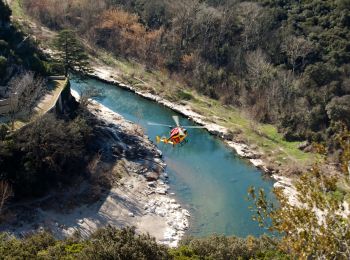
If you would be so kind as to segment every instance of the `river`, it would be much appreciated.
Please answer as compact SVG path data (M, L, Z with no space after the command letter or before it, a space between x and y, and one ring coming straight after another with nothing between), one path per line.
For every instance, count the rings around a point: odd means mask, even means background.
M238 156L220 140L202 129L189 129L188 143L174 148L170 145L158 144L158 148L162 151L167 166L166 170L169 176L170 192L174 192L177 199L191 214L190 227L188 234L196 236L203 236L215 233L229 235L236 235L242 237L249 235L259 236L265 232L258 224L251 219L252 213L248 207L252 204L246 200L248 187L252 185L258 188L264 188L270 198L273 182L262 175L260 171ZM156 135L168 135L169 127L147 125L149 121L165 124L174 124L171 117L177 113L157 103L143 98L133 93L113 85L107 84L93 79L89 79L86 83L78 82L73 79L71 83L72 89L79 92L89 85L103 91L103 95L97 98L98 102L128 119L142 126L149 137L154 141ZM194 124L179 114L181 125L194 125Z

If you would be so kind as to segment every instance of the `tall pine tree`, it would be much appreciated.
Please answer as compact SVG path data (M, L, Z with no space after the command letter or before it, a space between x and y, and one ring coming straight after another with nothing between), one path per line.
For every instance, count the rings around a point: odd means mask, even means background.
M64 69L65 76L68 76L68 73L73 71L81 75L85 75L91 71L90 64L89 66L88 56L85 51L83 45L80 43L75 34L74 31L66 29L59 32L55 39L54 44L58 51L57 58L58 62L63 65Z

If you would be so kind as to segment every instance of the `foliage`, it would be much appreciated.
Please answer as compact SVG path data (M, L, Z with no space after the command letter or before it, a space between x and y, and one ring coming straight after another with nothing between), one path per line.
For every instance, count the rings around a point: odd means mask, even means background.
M9 118L9 122L12 126L12 130L14 130L14 124L16 119L21 118L25 120L31 115L34 108L38 100L42 97L46 90L46 81L38 75L36 78L33 72L24 72L12 77L8 84L8 92L13 93L10 101L10 108L7 117Z
M15 75L25 70L31 70L42 75L46 74L46 69L44 63L47 59L38 49L36 42L31 38L24 34L17 25L11 22L10 18L11 12L7 5L1 0L0 3L0 73L0 85L6 85L13 75Z
M268 237L262 236L264 237L257 238L250 236L244 239L242 238L213 235L205 238L188 238L181 242L181 246L170 252L177 259L289 259L287 255L277 249L278 241Z
M137 235L134 228L129 228L118 230L112 227L107 227L107 228L100 230L93 234L87 246L82 253L83 259L136 259L166 259L168 255L167 248L164 246L157 244L154 238L143 234Z
M350 109L349 105L350 101L350 95L345 95L341 97L335 97L327 104L326 109L328 117L332 120L337 121L341 121L347 125L349 128L350 124L350 116L349 118L350 113Z
M283 253L276 248L276 242L266 237L258 238L249 237L245 239L234 237L213 236L206 238L189 238L182 242L182 245L172 249L160 244L156 243L154 238L144 234L137 234L134 228L130 228L118 229L110 226L98 230L88 238L84 239L77 237L72 237L60 240L55 239L49 232L41 232L32 234L20 239L12 237L5 233L0 234L0 255L6 259L105 259L148 259L152 260L159 259L170 259L179 260L216 259L220 260L229 259L289 259L287 255Z
M189 247L184 245L182 245L175 249L171 249L169 252L172 257L176 260L195 260L200 259L198 255L195 254L193 250Z
M13 186L14 195L18 198L25 196L36 196L44 194L47 190L53 187L57 187L62 184L71 182L74 176L83 172L85 162L86 144L91 131L85 120L79 117L70 122L66 122L57 119L52 115L47 115L14 133L13 135L0 142L0 158L1 180L5 180Z
M288 140L303 139L326 141L331 139L331 125L340 119L336 117L329 117L326 107L333 98L350 94L346 79L350 76L347 68L350 61L349 29L350 12L346 1L295 1L289 0L281 1L257 0L246 2L229 0L217 1L177 1L159 0L155 1L137 0L128 1L120 0L103 0L98 3L88 0L79 0L69 1L26 0L24 4L28 12L52 28L60 30L62 25L78 29L78 33L94 44L124 58L138 59L149 67L156 67L167 70L177 78L212 98L220 99L224 103L242 107L254 118L260 121L276 124ZM67 17L60 15L61 10ZM346 103L345 110L350 106Z
M184 91L179 91L178 94L178 98L181 100L190 100L194 98L192 94Z
M339 179L348 184L350 184L348 165L350 161L350 133L346 130L341 133L339 138L339 142L342 148L342 154L341 159L343 163L342 176L338 176L327 172L322 172L320 166L316 164L310 171L304 174L294 182L295 194L292 193L287 197L282 188L276 188L275 193L279 201L279 207L275 208L267 201L263 189L256 193L253 187L250 191L250 195L256 206L255 214L254 218L263 226L267 227L272 231L276 231L283 234L281 248L295 257L306 259L310 258L325 259L348 259L350 256L350 243L349 216L345 209L346 202L343 196L337 196L337 183ZM272 219L272 223L268 221Z
M51 233L45 232L39 232L25 237L21 239L17 239L3 232L0 236L0 255L5 259L72 259L76 259L77 256L84 244L79 242L72 238L61 241L54 238ZM70 249L75 248L74 251Z
M64 68L65 77L66 75L67 77L69 72L73 72L77 73L81 75L84 75L92 71L91 70L89 64L88 57L84 50L84 48L77 38L75 34L72 30L61 30L55 39L54 44L58 51L56 56L58 64L59 62Z

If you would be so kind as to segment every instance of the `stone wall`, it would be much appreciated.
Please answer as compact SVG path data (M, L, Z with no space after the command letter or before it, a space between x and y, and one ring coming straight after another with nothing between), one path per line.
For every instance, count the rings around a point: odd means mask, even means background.
M63 116L69 115L74 111L75 111L79 104L71 94L70 83L69 79L67 79L65 86L62 91L57 101L53 110L56 114L56 115Z

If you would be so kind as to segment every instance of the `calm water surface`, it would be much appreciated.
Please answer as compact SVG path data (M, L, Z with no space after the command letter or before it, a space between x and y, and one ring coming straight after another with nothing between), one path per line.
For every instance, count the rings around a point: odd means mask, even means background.
M259 171L237 156L218 139L212 136L206 131L202 129L189 129L189 142L183 146L175 147L159 144L159 148L163 153L164 159L168 166L167 170L169 177L171 192L175 193L177 198L181 204L191 212L191 222L189 234L196 236L203 236L214 233L244 237L248 235L260 235L265 232L251 219L251 212L247 207L251 204L246 200L248 187L252 185L258 188L263 188L270 194L273 184L271 180L264 179ZM72 80L72 89L78 92L86 88L87 84L103 91L103 96L98 98L99 102L114 111L122 115L127 119L141 125L149 137L154 141L156 135L168 135L169 127L151 126L146 122L154 122L166 124L173 124L171 116L177 113L163 106L115 86L91 79L86 84ZM193 123L180 115L180 121L182 125L194 125Z

